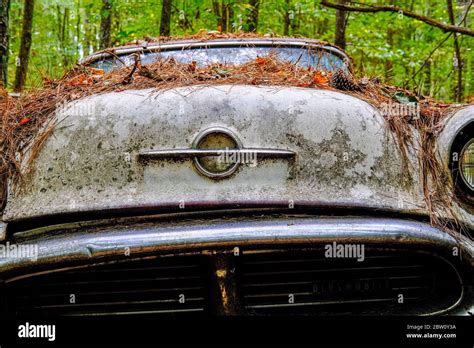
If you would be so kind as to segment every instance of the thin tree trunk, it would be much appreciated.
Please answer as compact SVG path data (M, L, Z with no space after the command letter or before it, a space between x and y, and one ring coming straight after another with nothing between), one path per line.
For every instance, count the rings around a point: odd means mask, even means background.
M160 35L163 36L169 36L170 34L171 15L172 5L172 0L163 0L162 7L161 17L160 28Z
M59 5L57 5L58 27L58 34L59 44L61 52L63 63L63 67L66 68L69 64L69 59L67 51L68 32L69 22L69 9L66 7L63 14Z
M101 22L100 29L101 29L100 36L100 48L103 49L111 47L111 35L112 13L112 0L102 0L101 18Z
M227 16L226 11L225 4L217 0L213 0L212 3L212 7L215 15L217 19L217 30L221 31L225 33L227 30Z
M432 61L433 60L429 59L426 64L426 67L424 72L423 85L422 94L432 96ZM429 0L425 0L425 2L424 6L425 10L424 14L428 17L431 16L431 1Z
M390 82L392 80L393 76L393 61L390 59L385 59L384 65L385 71L385 80L386 82ZM389 26L388 25L387 32L387 46L388 44L390 50L393 50L393 39L394 33L393 29Z
M295 10L293 10L292 15L289 17L290 21L290 26L292 30L292 33L298 32L299 28L299 14L296 13L296 7L295 5Z
M284 13L284 36L288 36L289 34L289 30L291 22L290 15L290 4L291 0L286 0L285 5L286 5Z
M218 30L223 32L227 32L228 30L228 17L229 19L228 12L228 8L226 3L224 2L225 0L220 1L222 2L216 1L214 3L214 9L215 9L218 21Z
M92 44L93 40L91 39L92 33L90 19L91 15L90 11L90 7L86 6L85 8L84 23L84 39L83 52L83 56L86 57L91 53Z
M7 86L8 78L8 61L9 39L8 26L9 20L9 16L10 0L0 0L0 85Z
M69 8L65 8L65 10L63 22L63 34L62 32L64 43L64 50L63 57L64 67L67 68L69 64L69 58L67 50L67 47L69 35L69 30L70 10Z
M453 37L454 38L455 60L454 58L455 66L457 70L457 84L454 95L457 102L461 102L463 97L463 90L462 67L463 65L461 57L461 52L459 44L457 34L456 36L456 32ZM455 24L455 20L453 8L452 0L447 0L447 5L450 22L453 26Z
M6 87L8 82L8 68L9 34L8 28L9 22L9 18L10 0L0 0L0 88L2 85Z
M250 7L250 12L247 19L247 28L249 32L256 32L258 27L259 8L260 4L260 0L250 0L249 3Z
M26 80L28 68L28 64L29 56L32 40L32 27L34 7L34 0L25 0L25 5L23 19L23 23L19 59L19 65L17 66L15 78L14 89L15 92L20 92L24 87Z
M393 23L393 19L391 18L388 23L387 28L387 44L389 48L389 50L393 50L394 36ZM384 63L385 75L385 80L386 82L390 82L392 80L393 76L393 61L390 59L386 59ZM394 0L390 0L390 5L394 5Z
M228 27L227 16L225 5L222 5L221 11L222 15L221 19L222 27L221 31L225 33L226 32L228 31Z
M298 8L297 17L296 15L297 20L293 22L294 24L293 28L294 32L299 32L301 23L302 21L302 8L300 5Z
M226 27L226 31L231 32L233 31L232 24L233 23L234 11L231 3L224 5L226 22L225 23Z
M77 2L76 11L76 33L75 38L76 48L76 52L79 53L81 48L80 41L81 43L81 11L80 13L81 6L81 2L80 0Z
M423 95L427 94L430 95L431 91L431 76L432 72L431 65L431 61L428 61L424 72L423 86L422 93Z
M222 15L220 9L220 5L218 0L213 0L212 2L213 12L216 17L217 21L217 30L222 31Z
M335 39L335 44L344 50L346 47L345 32L346 28L347 18L348 15L346 11L338 9L337 11L336 9L336 18ZM338 3L342 5L343 5L348 1L346 0L339 0Z

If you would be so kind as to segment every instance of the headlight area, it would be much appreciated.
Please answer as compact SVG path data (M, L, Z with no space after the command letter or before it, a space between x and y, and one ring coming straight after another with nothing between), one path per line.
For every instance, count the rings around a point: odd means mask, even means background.
M470 204L474 204L474 121L472 121L459 130L452 143L450 151L450 160L449 165L456 193L459 198L466 203Z
M461 176L464 182L469 188L470 190L474 190L474 139L470 139L472 140L466 145L462 151L460 164Z

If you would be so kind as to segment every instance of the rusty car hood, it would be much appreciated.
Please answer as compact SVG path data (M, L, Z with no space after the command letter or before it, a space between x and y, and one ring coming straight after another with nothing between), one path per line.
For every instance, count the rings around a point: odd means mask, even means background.
M238 85L184 87L162 91L150 90L131 90L88 97L75 102L57 113L56 128L43 147L21 187L11 187L3 218L5 222L58 214L128 209L155 208L220 207L228 205L289 206L324 206L363 207L426 215L427 211L420 179L416 155L411 156L411 171L408 175L395 139L379 111L364 101L352 96L334 91L289 87L269 87ZM219 127L234 132L246 148L270 148L295 152L294 158L276 158L259 161L257 166L240 165L236 172L227 178L216 180L201 175L189 159L140 160L139 155L142 151L189 148L198 134L209 127ZM458 209L461 219L472 225L472 216Z

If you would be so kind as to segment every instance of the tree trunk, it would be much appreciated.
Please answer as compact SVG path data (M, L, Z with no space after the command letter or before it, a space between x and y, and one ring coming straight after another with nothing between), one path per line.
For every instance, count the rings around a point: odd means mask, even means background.
M346 48L345 31L346 30L347 18L348 15L346 11L337 9L336 14L336 19L335 40L335 44L341 48L344 49ZM338 3L342 5L343 5L348 1L346 0L339 0Z
M432 92L431 89L431 76L432 72L431 65L431 60L429 60L426 65L424 73L423 84L422 94L425 95L430 95L430 97Z
M93 41L92 38L93 32L91 23L90 18L91 18L91 14L90 7L86 5L85 9L84 22L84 39L83 52L83 56L86 57L91 53L93 45Z
M0 0L0 85L7 86L8 78L8 60L9 40L8 29L10 0Z
M57 10L56 8L57 13L58 27L57 25L58 34L59 46L61 53L63 62L63 68L67 68L69 64L69 59L67 49L68 36L69 20L69 10L66 6L63 13L61 10L60 5L57 5Z
M77 2L76 11L76 33L75 37L76 45L76 51L79 55L81 48L80 41L81 43L81 30L84 28L81 28L81 14L80 10L81 6L81 2L79 1Z
M161 17L160 28L160 36L169 36L170 34L171 15L172 5L172 0L163 0L162 7Z
M15 78L14 89L15 92L20 92L23 88L25 84L27 75L29 55L32 41L32 27L34 7L34 0L25 0L25 5L23 19L23 23L19 59L19 65L17 66Z
M225 7L226 27L226 31L231 32L233 31L233 25L232 27L233 22L234 12L232 4L226 4Z
M289 34L289 30L291 22L290 13L290 1L292 0L286 0L285 5L286 5L284 13L284 36L288 36Z
M112 0L102 0L101 18L100 33L100 49L110 48L111 44L111 35L112 13Z
M223 1L221 2L217 0L213 0L212 3L214 15L216 16L217 22L217 30L218 30L222 32L227 32L228 30L229 23L230 23L233 15L233 11L231 7L233 5L229 4L228 4Z
M393 63L392 59L385 59L384 65L385 75L385 80L388 84L393 78ZM387 44L390 50L393 50L394 36L393 23L393 19L391 18L388 23L387 28ZM392 0L388 3L391 5L394 5L394 0Z
M385 80L387 83L391 81L393 77L393 61L390 59L385 59L384 65L385 73ZM393 37L394 33L393 29L389 26L388 25L387 32L387 46L388 44L390 50L393 50Z
M247 19L247 30L250 32L256 32L258 27L259 8L260 4L260 0L249 0L249 4L251 7L250 12Z
M461 57L461 52L458 40L456 33L455 32L453 36L454 40L454 50L455 48L454 56L455 54L454 62L454 66L457 70L457 84L455 90L454 97L457 102L461 102L463 97L463 88L462 69L463 65ZM447 0L447 4L450 23L455 26L455 18L453 8L452 0Z

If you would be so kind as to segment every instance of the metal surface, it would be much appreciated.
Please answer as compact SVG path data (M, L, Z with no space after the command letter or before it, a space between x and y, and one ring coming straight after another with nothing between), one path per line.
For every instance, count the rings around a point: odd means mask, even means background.
M63 270L79 269L94 264L106 264L149 257L156 257L157 253L165 254L178 252L182 254L207 253L218 261L214 263L212 288L215 314L231 315L240 313L242 308L237 299L237 283L232 272L234 259L232 253L238 251L240 247L276 247L283 250L290 246L313 247L327 243L362 243L368 247L395 248L404 248L442 254L461 280L457 267L462 264L469 269L473 268L474 247L471 241L461 238L461 244L443 231L419 222L397 219L367 218L253 218L243 222L236 219L196 221L134 223L129 225L125 223L93 227L82 226L70 229L59 226L55 233L23 233L10 240L18 244L34 244L38 246L39 253L36 261L25 258L14 258L0 259L0 275L6 284L30 277ZM443 314L451 311L460 314L467 314L466 309L472 307L471 285L464 283L460 298L451 306L433 314ZM454 247L460 248L459 256L451 254ZM229 250L225 253L208 251L218 249Z
M5 223L0 219L0 242L1 242L6 239L7 231L7 224ZM0 217L1 219L1 215Z
M163 51L188 49L206 47L204 48L229 47L262 46L314 48L322 49L338 56L345 60L348 65L350 60L346 53L338 48L327 43L323 43L319 41L307 39L286 38L250 39L227 39L201 40L187 40L173 41L158 43L124 46L115 48L111 50L101 51L94 54L80 61L79 64L88 65L98 60L122 55L129 55L135 53L156 52Z
M244 149L215 150L193 149L171 149L155 150L141 151L139 154L140 157L151 159L191 159L198 157L219 156L226 152L229 152L243 155L253 153L260 157L271 158L286 158L295 156L295 152L289 150L254 148L242 148Z
M446 121L444 127L442 131L439 135L437 141L437 152L439 157L442 161L445 170L449 173L449 165L450 149L453 142L455 138L459 131L470 123L474 121L474 105L470 105L452 114ZM453 176L449 175L450 179Z
M8 313L36 312L45 317L54 316L96 316L137 315L191 313L197 311L213 315L272 315L274 309L289 315L307 314L326 315L348 314L357 315L426 315L445 312L452 309L459 310L460 300L468 303L469 295L463 297L462 279L456 269L452 270L449 262L428 252L414 249L402 251L396 248L367 248L367 261L362 264L348 260L326 260L322 245L306 245L297 248L293 245L286 250L282 247L217 249L207 250L191 255L184 253L156 255L137 260L92 265L88 263L83 266L7 283L4 288L7 292ZM412 305L393 308L393 302L401 288ZM63 302L72 291L82 299L74 304ZM292 294L295 300L293 304L288 304L288 294ZM49 288L48 294L37 289ZM25 296L33 299L25 302ZM334 287L327 286L329 280ZM58 299L52 303L51 297Z
M408 246L415 245L420 248L449 248L458 247L462 249L462 256L471 262L474 254L474 246L467 240L460 244L449 234L423 223L397 219L373 218L329 218L257 219L253 218L246 221L224 221L214 220L198 221L194 220L171 224L166 222L152 222L127 226L126 224L89 228L82 226L75 229L64 229L64 233L60 233L62 228L52 234L33 234L12 240L16 243L34 244L38 246L37 260L26 258L12 258L0 259L0 269L3 273L38 267L65 267L69 263L97 261L109 259L128 259L123 250L128 250L131 257L138 257L164 250L178 250L230 246L296 243L319 243L337 241L338 243L353 242L387 246L392 245Z
M452 154L452 150L453 144L459 133L461 131L470 124L474 122L474 105L468 105L452 114L451 116L446 119L443 130L442 130L437 139L436 146L436 153L442 164L448 180L446 184L453 193L458 199L451 201L458 215L460 221L469 221L468 225L473 229L474 221L474 207L472 202L463 202L463 193L458 192L450 167L450 161ZM464 181L463 175L460 175L462 180Z
M394 211L428 215L415 152L410 158L410 176L406 172L398 146L380 113L364 101L338 92L300 88L234 85L230 86L195 86L162 91L147 90L118 92L92 96L71 104L58 113L57 121L60 125L47 140L24 181L24 190L17 187L10 190L3 220L10 221L58 214L100 212L115 210L190 206L223 206L236 204L267 205L286 203L287 208L297 202L315 206L363 206ZM193 162L184 160L139 161L139 152L157 149L187 149L200 132L211 127L222 127L233 131L248 148L285 149L296 153L295 161L265 157L256 167L240 166L229 180L211 180L196 173ZM455 207L460 220L473 228L474 218L459 207Z
M222 315L229 316L243 314L243 307L240 301L240 297L237 290L238 283L236 278L235 269L236 271L234 255L232 251L225 251L223 252L212 252L210 256L212 257L211 276L211 282L210 286L211 290L211 297L212 301L211 312L216 315Z
M211 178L224 178L229 176L235 172L240 165L239 161L232 163L228 169L224 171L216 172L206 169L204 165L200 162L200 158L207 157L216 157L226 155L238 156L238 158L244 158L252 156L255 160L265 158L289 158L295 156L295 152L289 150L273 149L251 148L244 148L240 139L231 131L225 128L219 127L212 127L205 130L198 135L193 142L191 149L172 149L158 150L140 151L139 156L146 159L193 159L197 170L202 174ZM204 149L200 148L201 142L212 134L221 134L230 137L237 148Z
M426 213L421 183L418 177L417 157L413 156L412 177L407 176L397 145L386 126L382 115L374 108L362 100L337 92L313 89L232 85L228 86L195 86L162 91L144 90L111 93L89 97L70 105L58 114L57 121L60 125L46 141L24 182L24 191L18 187L11 190L4 214L5 221L10 221L56 214L102 211L130 208L176 206L210 205L255 204L286 203L287 207L296 202L317 203L325 205L369 206L406 212ZM285 149L296 153L296 161L266 158L255 167L240 166L231 179L214 181L197 174L191 161L139 161L139 152L157 149L187 149L199 133L211 127L220 127L232 130L248 148Z
M310 308L323 314L346 314L391 315L398 314L406 315L437 314L457 307L463 297L462 278L451 262L425 251L377 250L369 247L366 251L367 259L362 263L352 262L348 259L329 262L323 255L324 248L310 249L281 251L275 252L255 253L244 261L241 269L246 307L250 308L263 315L274 314L283 309L283 313L304 314ZM391 306L396 296L403 288L405 300L409 298L416 303L412 308L402 307L397 310ZM437 313L431 306L422 310L422 299L426 299L428 293L432 296L438 296L432 301L439 305ZM369 309L372 304L385 302L389 310L383 306ZM329 305L339 305L328 312L324 307ZM287 297L290 292L293 296L293 302L289 303ZM359 284L351 284L351 280L361 280ZM274 283L276 274L278 281ZM341 279L345 285L340 284ZM444 287L449 286L449 290Z
M472 135L473 139L467 143L466 144L462 150L460 156L460 160L464 155L465 151L473 144L474 144L474 135ZM468 181L465 177L464 173L462 172L461 173L461 177L464 182L470 189L474 191L474 187L472 183L468 182ZM470 165L466 165L466 167L470 168L474 167L474 164L472 163L468 164ZM462 171L462 167L461 166L461 171ZM473 114L473 118L474 120L474 116Z

